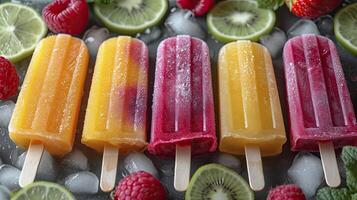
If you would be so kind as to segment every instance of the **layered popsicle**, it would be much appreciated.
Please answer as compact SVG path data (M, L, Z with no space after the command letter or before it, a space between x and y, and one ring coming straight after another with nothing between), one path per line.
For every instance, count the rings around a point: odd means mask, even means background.
M165 40L160 44L158 49L154 89L152 120L151 140L148 148L149 152L156 155L171 156L175 155L176 145L190 145L192 150L192 154L196 154L215 151L217 145L216 140L214 109L214 105L212 88L210 58L208 46L201 40L187 36L177 36Z
M146 123L147 109L148 75L148 50L145 44L139 40L124 36L108 39L100 46L95 67L86 114L82 139L82 143L100 152L103 152L103 159L101 181L101 187L103 191L111 191L115 183L115 176L118 158L118 153L126 153L132 151L140 151L144 150L147 144Z
M238 41L227 44L220 50L218 63L219 83L220 115L220 151L244 156L246 146L254 146L259 148L263 156L271 156L281 153L283 144L286 142L285 130L276 82L271 57L266 48L256 43L248 41Z
M62 156L71 151L75 136L78 117L85 79L87 73L87 69L89 56L86 46L82 40L67 35L61 34L60 35L50 36L42 40L38 45L35 51L30 64L9 126L10 137L17 145L26 148L32 143L41 143L47 151L56 156Z
M284 47L284 56L285 72L290 122L290 135L291 149L295 151L318 151L320 142L333 142L335 148L341 147L347 145L357 145L357 127L355 115L337 50L333 42L326 37L311 35L302 35L289 40Z
M130 37L120 36L122 37L112 38L107 40L100 46L96 62L95 69L92 80L92 84L87 108L82 139L82 143L102 153L104 148L107 144L118 148L120 152L137 151L144 150L147 144L146 139L146 124L148 81L148 50L145 44L139 40Z

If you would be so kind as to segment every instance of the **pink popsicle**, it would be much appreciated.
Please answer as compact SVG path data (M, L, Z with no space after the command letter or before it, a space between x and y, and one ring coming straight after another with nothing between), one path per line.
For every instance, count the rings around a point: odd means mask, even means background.
M192 149L192 154L197 154L215 151L217 145L216 138L214 112L214 105L212 88L210 58L208 46L201 40L187 36L179 36L165 39L160 45L158 49L155 80L154 90L151 141L148 147L149 152L153 154L167 156L175 156L176 145L191 145Z
M293 38L286 43L284 50L284 58L288 105L289 106L291 146L292 150L297 151L319 151L318 142L333 142L335 149L347 145L357 145L357 131L356 118L337 51L333 42L327 38L321 36L311 35L304 35Z

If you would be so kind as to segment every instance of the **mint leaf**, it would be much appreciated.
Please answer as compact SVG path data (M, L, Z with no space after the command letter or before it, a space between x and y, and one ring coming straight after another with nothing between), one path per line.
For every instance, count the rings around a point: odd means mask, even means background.
M257 1L260 8L270 9L277 10L278 8L284 4L284 0L255 0Z
M324 187L326 188L319 189L316 195L316 200L352 200L352 197L347 188L335 189L336 188Z
M357 193L353 195L352 196L352 200L357 200Z
M347 185L351 192L353 193L357 193L357 147L349 146L347 146L343 148L342 152L341 157L344 163L346 170L346 179Z

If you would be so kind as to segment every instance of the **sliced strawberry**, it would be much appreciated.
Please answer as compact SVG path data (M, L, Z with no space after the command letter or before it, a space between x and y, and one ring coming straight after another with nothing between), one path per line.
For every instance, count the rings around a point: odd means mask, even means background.
M286 3L292 12L296 15L300 17L311 18L316 18L326 14L330 12L340 5L342 2L342 0L327 0L329 1L323 0L286 0Z
M44 9L42 13L44 19L50 30L56 33L65 33L75 35L81 34L85 29L88 23L89 17L89 13L88 6L85 0L54 0L53 2L47 5Z
M207 13L214 5L214 0L177 0L177 5L181 8L190 10L197 16L201 16Z

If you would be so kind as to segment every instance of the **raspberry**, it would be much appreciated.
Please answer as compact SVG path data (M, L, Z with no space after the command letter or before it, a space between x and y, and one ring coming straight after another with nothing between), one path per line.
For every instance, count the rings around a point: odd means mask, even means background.
M45 21L51 31L57 33L65 33L75 35L81 34L85 29L88 23L89 17L89 13L88 6L85 0L55 0L46 6L43 10L42 14Z
M291 185L282 185L270 190L268 195L267 200L306 200L306 199L303 193L302 189L297 186L293 184L289 184Z
M197 16L201 16L207 13L214 5L214 0L177 0L177 5L181 8L190 10Z
M127 176L119 182L114 195L114 200L166 200L166 195L165 190L160 181L148 173L143 171L139 171L131 174Z
M13 64L5 58L1 56L0 57L0 100L5 100L12 96L14 96L17 92L17 91L19 84L19 78L15 68Z

